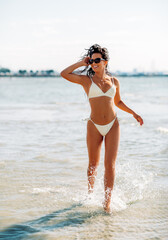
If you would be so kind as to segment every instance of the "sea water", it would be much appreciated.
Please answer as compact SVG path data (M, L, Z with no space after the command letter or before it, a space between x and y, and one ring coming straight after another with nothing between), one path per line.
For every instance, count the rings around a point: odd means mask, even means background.
M116 164L116 175L111 204L112 214L104 213L102 205L104 194L103 178L104 172L104 144L101 153L101 159L96 180L94 192L90 197L87 193L87 173L88 159L86 141L86 123L85 118L89 117L90 110L86 95L80 85L73 84L61 78L0 78L0 239L10 240L15 239L42 239L46 240L63 239L111 239L115 240L144 239L168 239L168 99L168 77L136 77L126 78L118 77L121 87L121 97L125 104L142 116L145 124L141 127L131 115L116 108L121 130L120 143Z

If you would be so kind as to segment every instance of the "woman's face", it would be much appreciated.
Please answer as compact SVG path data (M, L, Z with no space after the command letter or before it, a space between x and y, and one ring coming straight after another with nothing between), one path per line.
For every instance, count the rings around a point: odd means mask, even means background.
M104 71L106 64L107 66L107 61L103 60L102 60L98 63L93 62L91 65L92 68L94 72L99 72ZM102 58L102 55L99 53L93 53L91 57L91 59L95 60L97 58Z

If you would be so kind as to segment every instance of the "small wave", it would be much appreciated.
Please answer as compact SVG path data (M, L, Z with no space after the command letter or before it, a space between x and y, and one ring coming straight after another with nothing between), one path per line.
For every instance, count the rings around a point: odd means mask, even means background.
M160 127L158 127L157 130L158 131L162 133L164 133L168 134L168 128Z
M19 193L25 193L38 195L41 194L52 194L56 193L67 194L67 189L66 189L63 187L59 188L55 187L33 187L35 188L25 189L21 189L20 188Z
M54 189L49 187L45 187L41 188L34 188L32 189L32 193L36 194L41 193L49 193L54 191Z
M130 96L132 97L137 96L135 94L131 93L125 93L124 96Z

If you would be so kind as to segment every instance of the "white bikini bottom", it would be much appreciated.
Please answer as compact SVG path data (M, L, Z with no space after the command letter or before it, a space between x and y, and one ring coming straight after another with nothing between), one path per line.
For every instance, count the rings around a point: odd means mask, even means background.
M104 136L109 132L113 125L117 117L117 115L109 124L103 125L99 125L94 123L92 119L90 118L87 120L90 121L88 120L92 121L92 122L95 126L101 135Z

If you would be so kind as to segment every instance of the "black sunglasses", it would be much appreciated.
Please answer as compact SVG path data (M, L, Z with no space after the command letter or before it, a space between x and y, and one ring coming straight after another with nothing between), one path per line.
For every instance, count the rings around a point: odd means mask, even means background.
M105 60L102 58L98 58L94 59L89 59L89 64L93 64L93 62L98 63L100 63L101 60Z

